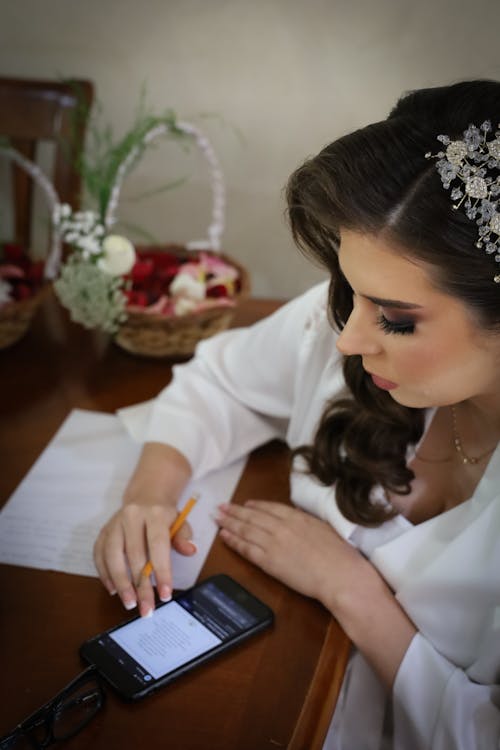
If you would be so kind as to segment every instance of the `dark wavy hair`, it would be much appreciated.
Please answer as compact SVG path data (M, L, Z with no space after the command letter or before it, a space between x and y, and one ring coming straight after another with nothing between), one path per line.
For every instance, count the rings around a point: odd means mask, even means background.
M337 254L341 229L355 230L385 239L407 257L424 263L436 288L464 302L481 328L498 333L500 329L500 288L492 281L497 269L493 258L475 246L478 227L461 210L453 211L449 192L443 188L434 159L425 159L425 153L439 151L438 134L446 134L459 141L468 126L490 120L495 127L500 120L500 82L480 80L414 91L401 97L386 119L339 138L296 170L287 184L288 214L293 236L299 248L326 268L330 273L329 312L333 325L341 331L352 310L352 292L339 267ZM346 518L365 525L376 525L395 514L390 508L371 501L372 488L378 483L389 492L408 494L414 474L406 465L407 445L415 444L423 433L424 411L403 406L375 386L362 367L360 355L344 357L344 377L352 395L327 403L312 445L298 447L294 453L305 457L307 470L328 487L335 483L338 506Z

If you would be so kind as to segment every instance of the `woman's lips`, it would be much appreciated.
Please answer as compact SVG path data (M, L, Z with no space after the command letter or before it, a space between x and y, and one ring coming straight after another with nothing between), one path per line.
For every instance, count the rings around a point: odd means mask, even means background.
M391 390L397 387L397 383L390 381L384 379L374 374L370 373L370 375L375 385L379 388L385 390Z

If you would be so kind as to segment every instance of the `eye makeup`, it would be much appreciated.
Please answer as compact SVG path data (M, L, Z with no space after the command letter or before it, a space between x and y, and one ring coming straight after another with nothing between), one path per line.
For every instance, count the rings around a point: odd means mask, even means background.
M410 319L394 320L389 319L382 313L380 313L377 318L377 325L386 333L399 334L404 335L413 334L415 329L415 321Z

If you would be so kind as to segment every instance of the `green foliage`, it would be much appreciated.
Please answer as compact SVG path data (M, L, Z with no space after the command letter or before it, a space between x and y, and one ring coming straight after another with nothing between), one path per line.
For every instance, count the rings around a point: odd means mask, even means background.
M77 165L88 193L96 205L101 221L103 221L120 166L134 152L133 157L127 171L131 171L141 158L148 145L144 145L144 137L153 128L160 125L165 125L171 138L178 141L182 145L188 146L192 140L192 136L178 128L176 114L171 110L167 110L158 116L145 111L144 97L142 96L132 127L120 138L116 139L110 124L101 125L102 115L100 105L96 109L96 114L90 119L86 149L79 155ZM178 180L150 192L157 192L175 187L182 181Z
M112 276L101 271L95 264L84 261L78 256L73 253L62 267L59 277L54 283L54 289L61 302L70 312L72 320L81 324L88 329L99 328L106 332L114 333L118 330L119 326L126 318L126 298L123 292L124 281L122 277Z

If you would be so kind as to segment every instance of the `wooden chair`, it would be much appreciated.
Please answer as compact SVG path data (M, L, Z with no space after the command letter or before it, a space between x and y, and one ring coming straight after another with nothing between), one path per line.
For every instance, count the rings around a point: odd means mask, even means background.
M14 147L30 160L37 162L37 153L40 142L47 141L55 143L53 172L49 175L62 202L68 202L74 209L79 207L81 179L75 167L75 156L82 147L89 113L93 98L93 84L86 80L57 81L21 79L0 77L0 136L7 136ZM15 241L27 248L31 248L34 181L18 166L12 164L12 205Z

